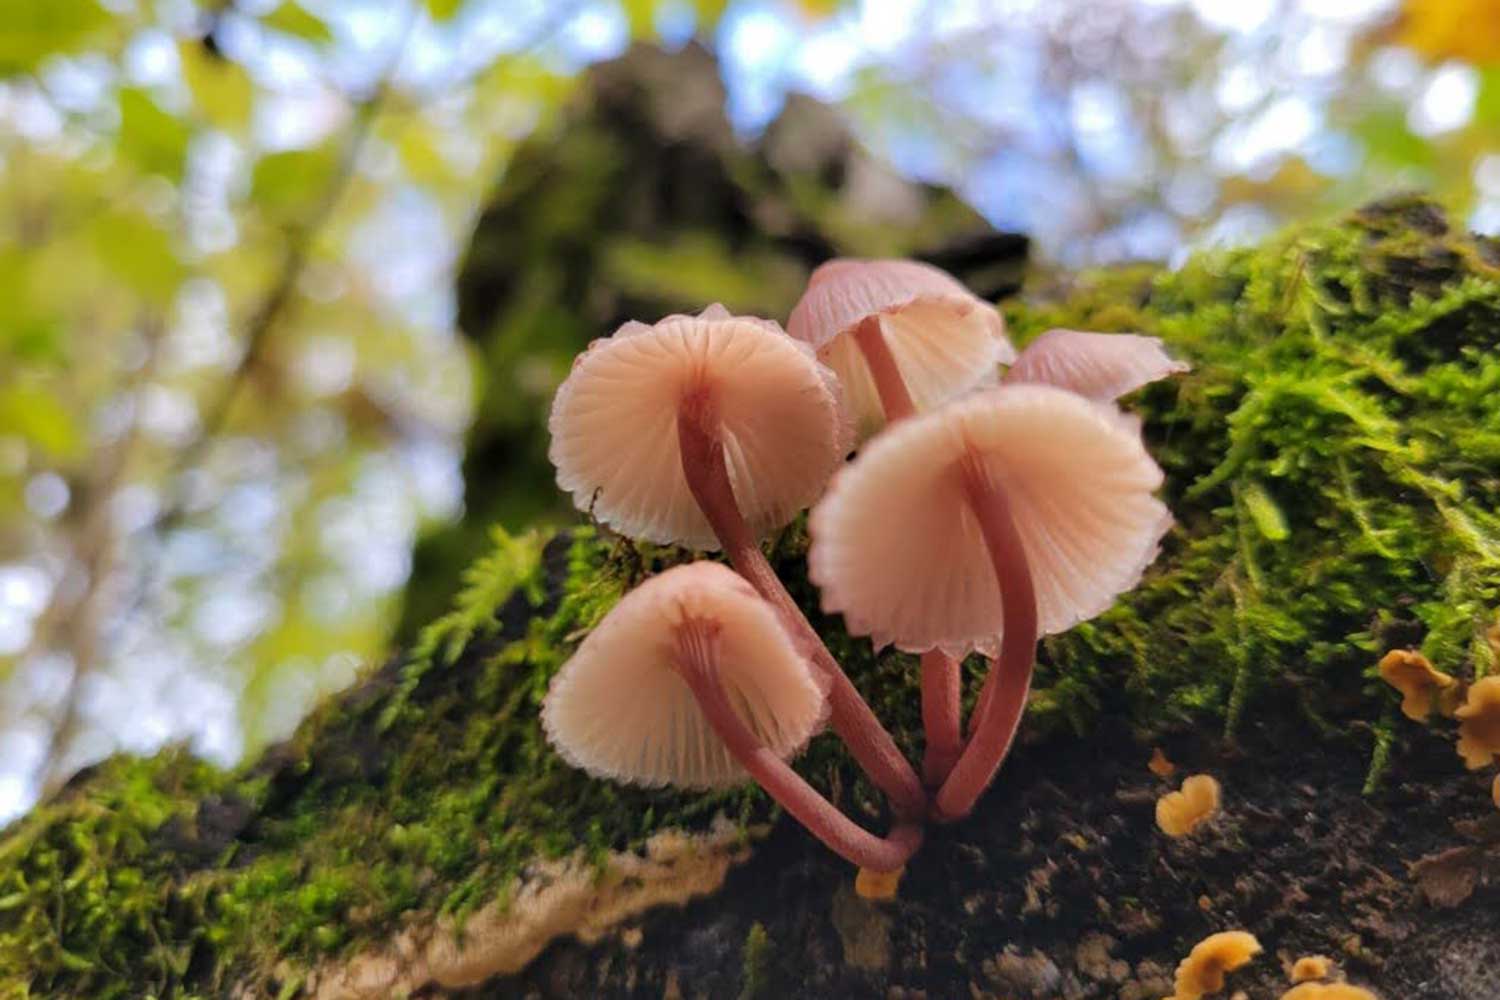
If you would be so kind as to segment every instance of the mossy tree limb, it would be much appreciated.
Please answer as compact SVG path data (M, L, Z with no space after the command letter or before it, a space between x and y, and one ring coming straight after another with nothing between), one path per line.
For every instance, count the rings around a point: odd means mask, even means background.
M1485 634L1500 605L1500 245L1452 232L1437 209L1418 198L1395 198L1333 224L1308 226L1253 248L1201 255L1178 271L1139 269L1086 276L1047 303L1012 306L1008 316L1022 340L1052 326L1150 332L1195 366L1190 376L1150 388L1131 401L1167 474L1166 496L1179 521L1141 586L1103 616L1043 643L1037 694L1025 727L1038 740L1113 712L1144 732L1254 718L1297 736L1358 740L1372 756L1399 770L1406 719L1389 720L1394 696L1374 676L1384 649L1419 645L1439 668L1462 678L1490 668ZM553 537L500 535L471 573L456 611L430 628L417 648L319 709L290 740L237 773L221 773L173 751L149 760L111 759L4 833L0 851L0 996L220 995L237 983L296 994L299 971L379 942L412 921L464 914L503 898L534 859L634 848L663 827L703 828L719 813L745 825L770 815L765 799L749 787L709 796L637 791L591 780L560 763L541 739L536 712L548 680L584 631L638 578L692 555L630 544L583 529ZM915 658L872 651L822 616L802 571L805 531L796 523L772 542L773 560L851 675L909 752L920 750ZM798 768L854 815L878 820L878 799L858 780L835 741L819 738ZM1292 697L1305 713L1259 720L1256 713L1271 697Z

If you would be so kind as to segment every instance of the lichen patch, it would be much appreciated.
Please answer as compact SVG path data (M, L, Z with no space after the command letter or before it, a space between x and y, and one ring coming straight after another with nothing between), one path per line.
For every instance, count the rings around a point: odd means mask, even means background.
M749 857L749 849L739 827L720 816L705 834L688 834L674 830L661 831L648 840L644 854L616 851L598 868L580 853L566 859L538 864L523 875L509 899L493 902L472 913L461 925L446 916L431 924L408 926L382 947L344 961L326 963L307 977L306 992L317 1000L370 1000L406 994L434 985L446 988L468 987L522 969L554 939L570 934L592 943L645 910L664 905L679 905L717 890L732 867Z

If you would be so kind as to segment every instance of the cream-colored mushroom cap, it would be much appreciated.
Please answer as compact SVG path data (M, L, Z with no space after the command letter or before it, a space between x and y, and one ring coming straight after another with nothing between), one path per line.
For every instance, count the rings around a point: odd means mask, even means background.
M1110 401L1169 375L1188 371L1190 366L1169 356L1159 338L1124 333L1110 334L1055 329L1045 332L1025 348L1005 375L1005 383L1042 383L1064 388L1099 401Z
M670 316L652 326L628 322L612 337L595 341L577 360L555 397L548 425L552 440L549 452L561 488L572 494L575 504L626 536L714 551L720 544L691 494L681 467L677 422L681 401L690 393L708 391L722 424L729 478L742 515L758 536L788 522L820 495L829 477L848 453L851 438L836 379L802 344L786 336L775 322L731 315L717 305L696 316Z
M568 763L601 777L650 786L717 787L749 779L710 725L678 669L683 650L710 648L714 666L731 704L767 748L786 759L803 747L824 720L824 692L767 603L737 573L717 563L700 562L664 571L630 592L602 620L553 679L541 712L548 739Z
M961 468L968 462L1004 489L1034 578L1040 632L1057 633L1108 608L1118 594L1137 583L1171 521L1165 506L1153 496L1163 477L1136 432L1114 409L1058 388L1019 384L989 390L901 422L884 432L838 475L812 514L809 574L821 589L824 610L843 613L851 633L871 635L878 647L891 642L910 652L939 648L958 656L975 649L994 653L1003 627L1003 607L990 556L962 485Z
M841 379L852 416L863 437L884 426L884 411L862 352L849 334L862 319L878 315L884 337L917 409L927 410L998 377L998 366L1016 359L1000 314L947 273L928 264L905 260L834 259L816 269L803 296L788 318L787 333L812 346Z

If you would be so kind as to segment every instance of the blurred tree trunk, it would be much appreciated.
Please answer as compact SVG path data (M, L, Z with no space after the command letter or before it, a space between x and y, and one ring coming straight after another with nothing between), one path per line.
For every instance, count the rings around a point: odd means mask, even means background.
M837 112L803 96L794 96L761 137L747 141L735 136L724 110L725 94L713 56L694 44L672 54L644 45L588 71L568 112L518 149L476 229L459 278L459 326L473 342L481 374L479 402L465 457L465 512L460 522L425 537L417 548L399 634L402 638L446 608L460 570L487 546L485 535L493 523L515 528L572 514L553 482L544 423L552 392L584 345L631 319L647 321L721 301L729 310L785 320L813 267L832 256L921 256L956 272L980 294L994 300L1019 286L1027 240L996 231L948 190L903 180L860 147Z

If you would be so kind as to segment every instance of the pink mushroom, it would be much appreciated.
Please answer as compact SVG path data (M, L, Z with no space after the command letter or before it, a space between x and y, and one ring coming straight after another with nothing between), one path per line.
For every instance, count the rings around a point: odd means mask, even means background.
M555 398L549 424L559 483L581 508L630 537L707 549L722 546L731 563L777 611L829 685L830 723L864 769L904 816L925 811L925 794L916 775L783 586L758 545L763 533L783 524L818 497L848 451L850 438L835 379L805 345L785 336L774 322L732 316L716 305L696 317L671 316L652 326L628 322L612 338L596 341L577 361Z
M921 843L920 825L899 824L888 839L874 836L845 817L786 763L821 726L825 686L807 664L771 608L744 579L718 563L701 562L670 569L632 590L602 620L553 679L542 712L543 729L564 760L597 776L639 784L711 789L753 778L782 806L835 852L863 868L884 873L900 869Z
M812 513L809 576L821 587L824 610L843 613L850 632L915 652L939 649L957 658L977 649L997 657L971 721L969 741L935 797L934 814L946 820L966 815L1003 760L1024 709L1038 635L1061 631L1108 608L1120 592L1134 585L1153 558L1171 517L1154 495L1163 477L1136 433L1114 408L1050 386L1017 385L986 391L898 424L872 442L839 474Z
M1108 334L1056 329L1043 333L1024 349L1004 377L1005 384L1028 383L1050 384L1102 402L1112 401L1149 383L1171 375L1188 371L1189 365L1168 356L1159 338L1124 333Z
M811 346L837 374L844 387L861 438L870 436L887 422L916 411L930 409L998 377L998 365L1015 359L999 313L944 271L915 261L834 259L816 269L803 296L790 315L786 332Z

